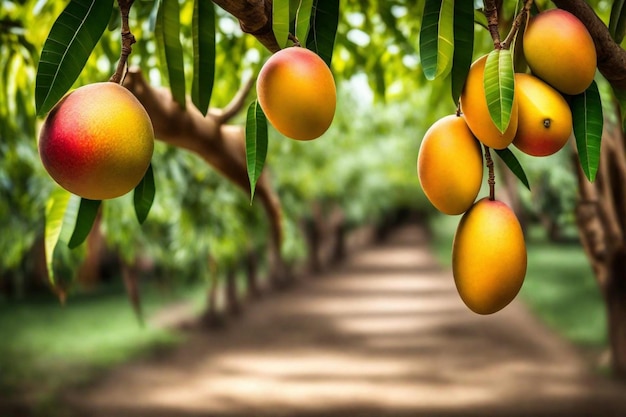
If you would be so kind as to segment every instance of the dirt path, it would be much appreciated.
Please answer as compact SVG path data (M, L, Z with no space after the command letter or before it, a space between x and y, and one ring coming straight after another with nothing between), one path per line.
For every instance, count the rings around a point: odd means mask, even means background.
M399 230L386 244L360 252L335 271L308 280L287 293L273 294L247 308L243 317L224 331L191 334L188 342L167 355L120 367L96 384L67 395L78 416L111 417L288 416L569 416L626 416L626 389L595 376L576 352L535 320L518 301L498 314L484 318L468 311L457 296L450 272L440 268L427 248L422 230L415 226Z

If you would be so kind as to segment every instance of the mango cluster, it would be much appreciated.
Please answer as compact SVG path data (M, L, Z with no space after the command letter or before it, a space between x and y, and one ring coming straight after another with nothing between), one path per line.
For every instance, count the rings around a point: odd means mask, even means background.
M593 40L583 24L568 11L553 9L538 14L530 20L523 37L523 52L532 74L516 73L514 96L510 123L502 133L492 121L484 91L484 73L487 55L480 57L471 65L460 99L458 115L448 115L434 123L427 131L420 146L417 163L417 171L423 191L431 203L441 212L451 215L463 214L454 237L452 252L452 266L455 283L461 299L473 311L479 314L491 314L505 307L516 297L523 283L527 266L527 255L522 228L513 211L503 202L488 198L476 200L483 181L483 161L481 145L498 150L506 148L512 144L524 153L534 156L549 156L564 147L572 133L572 115L566 97L584 92L592 84L596 67L596 53Z
M480 142L475 137L463 117L450 114L435 122L425 134L420 147L417 164L418 176L425 194L431 203L441 212L451 215L463 214L454 238L452 253L453 274L460 297L471 310L480 314L490 314L500 310L515 298L521 287L526 272L527 260L523 231L514 213L505 203L487 198L476 201L483 179L483 162Z

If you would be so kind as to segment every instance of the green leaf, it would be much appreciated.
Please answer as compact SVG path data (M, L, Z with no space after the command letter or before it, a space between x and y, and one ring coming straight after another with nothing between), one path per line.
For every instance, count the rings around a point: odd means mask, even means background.
M46 202L45 211L45 220L44 241L46 265L50 282L54 285L55 281L53 263L53 258L54 250L60 240L62 231L64 228L64 220L69 205L72 198L72 194L64 189L56 187L51 194Z
M194 68L192 86L192 102L205 116L208 110L214 84L216 43L215 32L215 8L213 2L201 0L195 0L192 21L193 50Z
M488 29L488 21L486 16L482 10L474 10L474 23L478 24L486 29Z
M594 182L599 164L601 148L601 141L603 125L603 118L601 98L598 89L597 85L594 81L586 91L578 95L573 96L570 103L573 120L573 129L576 140L579 160L582 169L589 181Z
M495 50L490 53L485 64L484 77L484 86L487 103L490 115L492 120L500 132L504 133L510 123L514 97L514 90L515 84L513 67L512 54L510 50L501 49L503 50Z
M454 103L458 103L464 84L472 62L474 36L473 11L473 3L469 1L457 1L454 5L454 43L453 60L451 72L451 84L452 96Z
M162 0L157 15L156 28L162 32L156 35L162 39L163 55L167 69L171 93L173 98L182 108L186 108L186 94L183 53L182 45L180 39L180 8L178 0Z
M624 31L626 28L626 8L624 8L625 0L615 0L611 9L610 18L608 28L612 38L614 39L617 44L621 43L624 37Z
M63 96L71 87L78 77L91 53L107 26L113 9L113 0L72 0L59 16L53 25L43 47L36 75L35 99L37 115L41 116L47 113Z
M308 35L310 26L310 21L312 13L313 5L313 0L298 0L299 5L296 12L295 26L296 32L296 36L300 43L306 45Z
M326 63L331 68L332 57L339 18L339 0L313 0L313 5L310 20L310 27L306 42L306 47L319 55Z
M451 69L454 49L454 0L427 0L425 2L419 42L420 48L420 59L425 77L429 80L433 80L438 77L447 75Z
M287 46L290 22L290 0L274 0L272 4L272 26L274 34L279 46L283 48Z
M512 151L509 148L499 149L494 149L498 155L508 167L524 185L530 191L530 185L526 175L520 163Z
M268 141L268 131L266 118L257 100L255 100L250 105L247 112L246 131L246 155L247 169L249 178L251 194L251 202L253 198L256 184L262 172L267 153Z
M143 178L135 188L133 196L135 212L137 219L140 224L143 224L146 220L155 198L156 193L156 189L152 165L150 164Z
M622 90L614 88L612 88L613 93L619 104L621 117L621 121L622 130L626 132L626 90Z
M69 249L74 249L84 242L92 228L101 205L101 200L92 200L81 198L73 233L68 243Z

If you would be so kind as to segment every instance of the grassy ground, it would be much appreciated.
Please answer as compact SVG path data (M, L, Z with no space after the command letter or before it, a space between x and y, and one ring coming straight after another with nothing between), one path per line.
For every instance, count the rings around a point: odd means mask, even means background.
M605 325L606 319L603 301L589 264L581 246L577 244L559 244L548 241L541 228L532 228L527 238L528 266L526 278L520 294L521 298L537 316L559 333L579 346L595 350L604 348L607 342ZM445 265L451 265L451 250L454 233L460 217L439 216L434 218L431 225L434 237L434 248L440 261Z
M147 353L179 341L181 337L175 330L160 328L148 323L142 327L134 314L122 287L118 286L103 289L96 294L71 295L65 306L60 306L58 301L50 294L18 302L0 302L0 397L18 395L24 392L35 396L31 400L44 403L52 398L58 388L87 380L95 373L110 366ZM144 312L147 316L168 304L197 297L190 289L174 293L147 287L142 292Z

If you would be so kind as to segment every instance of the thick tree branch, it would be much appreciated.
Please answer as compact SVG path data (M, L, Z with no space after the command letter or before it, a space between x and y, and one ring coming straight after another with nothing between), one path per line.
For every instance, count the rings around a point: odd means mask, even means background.
M275 37L272 27L272 0L213 0L214 3L238 19L243 32L250 34L257 38L269 51L275 52L281 49Z
M607 27L588 4L583 0L553 0L555 5L573 14L586 26L594 41L597 53L597 65L599 70L615 89L619 89L626 90L626 51L619 46L611 37Z
M246 163L244 130L242 126L224 124L220 118L210 113L205 117L190 101L184 110L173 99L169 90L165 88L155 88L149 85L139 69L129 69L124 84L138 99L146 109L152 121L156 138L171 145L192 151L201 157L211 166L246 192L249 192L249 182ZM268 216L271 233L270 255L277 270L272 272L280 278L285 273L280 254L280 248L282 241L282 218L280 202L270 184L266 170L257 181L255 195L261 202Z

